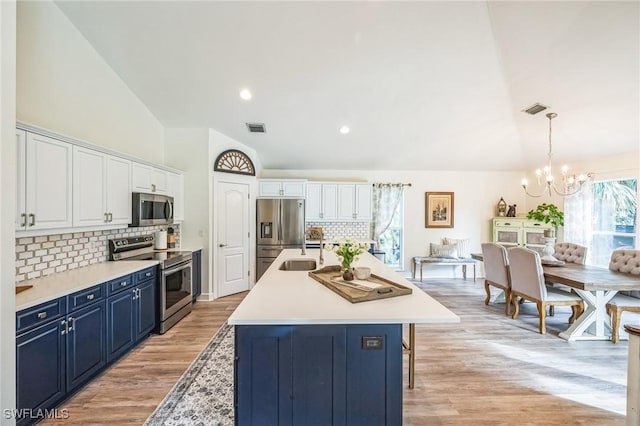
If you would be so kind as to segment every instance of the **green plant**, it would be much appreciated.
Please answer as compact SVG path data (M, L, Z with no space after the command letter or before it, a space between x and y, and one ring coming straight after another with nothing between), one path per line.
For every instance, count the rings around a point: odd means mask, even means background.
M369 249L369 244L356 241L346 237L346 241L337 245L327 244L323 247L327 250L335 252L341 262L342 270L343 272L350 269L352 262L358 260L358 255Z
M528 212L527 217L528 219L532 219L546 223L550 223L556 230L560 226L564 226L564 213L558 209L557 205L544 203L539 205L538 205L536 209Z

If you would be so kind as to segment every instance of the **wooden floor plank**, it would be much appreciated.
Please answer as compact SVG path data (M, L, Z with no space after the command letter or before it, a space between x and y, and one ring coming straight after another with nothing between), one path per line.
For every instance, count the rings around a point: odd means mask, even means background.
M455 425L623 425L625 412L627 342L567 342L557 337L558 333L566 328L571 309L557 308L555 316L547 319L547 336L538 335L535 305L523 304L518 320L513 320L504 315L504 304L484 306L484 291L480 281L446 279L442 280L426 280L421 285L430 294L461 317L462 322L458 324L416 326L416 381L414 390L404 389L404 424L414 426ZM115 425L140 425L144 422L205 345L244 297L244 293L207 303L198 301L191 314L162 336L153 335L60 407L68 409L69 419L63 422L47 421L42 424Z

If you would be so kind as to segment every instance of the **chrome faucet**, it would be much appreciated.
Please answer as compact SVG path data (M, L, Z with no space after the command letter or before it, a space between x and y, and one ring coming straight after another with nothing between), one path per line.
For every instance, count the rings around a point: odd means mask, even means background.
M322 265L323 265L324 261L323 254L323 231L321 227L320 230L320 247L319 264Z
M302 240L301 255L304 256L306 255L306 233L305 224L303 220L302 222Z

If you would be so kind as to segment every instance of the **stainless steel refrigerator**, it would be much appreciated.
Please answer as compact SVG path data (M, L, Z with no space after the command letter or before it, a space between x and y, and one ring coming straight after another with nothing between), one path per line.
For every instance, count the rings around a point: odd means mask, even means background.
M257 199L257 244L256 281L260 278L284 248L302 248L305 237L305 199Z

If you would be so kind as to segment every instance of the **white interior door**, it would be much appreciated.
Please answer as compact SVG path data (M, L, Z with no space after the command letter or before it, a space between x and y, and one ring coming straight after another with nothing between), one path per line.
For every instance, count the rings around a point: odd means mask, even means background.
M217 206L217 220L218 285L218 296L220 297L243 291L249 290L249 273L250 269L249 248L250 237L249 232L249 184L220 182L217 185L217 194L216 198Z

